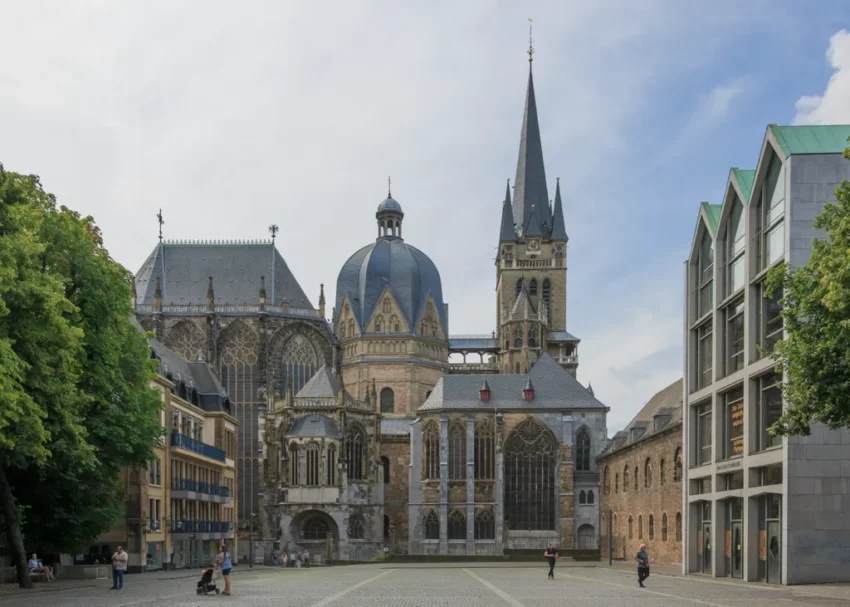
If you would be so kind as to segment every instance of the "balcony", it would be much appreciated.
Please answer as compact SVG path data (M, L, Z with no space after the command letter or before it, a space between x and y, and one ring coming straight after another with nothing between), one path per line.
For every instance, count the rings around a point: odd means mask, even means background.
M233 523L229 521L213 521L185 519L171 520L170 530L173 535L195 535L197 539L219 539L233 537Z
M183 434L173 431L171 434L171 443L172 447L176 447L193 452L208 458L224 463L226 459L226 455L225 451Z
M176 478L178 479L172 479L171 488L171 497L177 499L188 499L207 502L218 503L230 503L232 499L227 487L215 484L198 481L191 479Z

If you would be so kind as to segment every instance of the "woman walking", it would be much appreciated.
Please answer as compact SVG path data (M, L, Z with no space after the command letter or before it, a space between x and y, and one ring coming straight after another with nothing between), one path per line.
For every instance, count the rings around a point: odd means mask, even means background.
M221 573L225 581L225 589L222 595L231 596L231 590L230 575L232 568L231 556L227 550L227 543L223 543L220 549L221 551L217 557L216 566L221 568Z

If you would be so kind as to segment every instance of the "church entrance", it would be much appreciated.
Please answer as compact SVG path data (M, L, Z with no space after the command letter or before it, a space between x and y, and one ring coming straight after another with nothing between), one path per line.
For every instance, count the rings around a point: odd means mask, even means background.
M290 537L295 539L295 545L290 543L282 549L286 552L298 551L307 549L317 562L325 562L329 560L339 560L339 532L337 524L331 516L321 510L309 510L300 513L294 517L290 526Z

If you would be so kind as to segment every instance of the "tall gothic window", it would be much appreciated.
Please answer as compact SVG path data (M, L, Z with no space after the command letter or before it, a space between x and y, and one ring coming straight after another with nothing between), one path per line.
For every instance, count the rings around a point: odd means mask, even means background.
M662 541L665 542L668 540L668 523L667 514L663 512L662 517Z
M666 474L665 467L665 459L661 458L659 465L659 484L662 485L665 483L665 478Z
M624 468L623 475L623 491L624 493L628 491L629 483L629 467L627 463Z
M646 489L651 488L652 484L652 471L651 462L648 457L645 462L644 477L644 485Z
M288 341L284 347L280 357L281 363L281 397L285 397L287 384L290 379L292 380L293 395L298 393L305 384L315 375L319 365L319 359L314 348L303 335L295 334ZM353 327L348 333L353 337Z
M547 321L551 324L551 313L550 296L551 288L549 278L543 280L542 289L542 297L545 303L547 312Z
M517 280L516 287L516 292L518 296L522 290L523 286L523 279L521 278Z
M515 331L514 346L516 348L521 348L523 342L522 329L518 327Z
M643 520L642 515L639 515L638 520L638 539L641 540L643 539Z
M424 448L423 477L426 479L440 479L439 444L440 440L439 435L439 430L435 422L429 421L423 429L422 435Z
M329 444L327 451L327 485L332 486L336 485L336 473L337 465L336 448L333 444Z
M348 431L346 435L346 456L348 464L348 480L364 480L366 476L365 455L365 438L361 429L357 426L352 426Z
M619 493L619 473L615 473L615 474L614 488L615 494Z
M353 319L348 320L348 333L350 337L355 337L355 323Z
M676 524L675 533L675 542L682 542L682 516L680 512L677 512L676 517L675 526Z
M425 537L426 540L440 540L440 525L438 516L434 510L429 510L424 517Z
M461 510L455 509L450 514L448 520L448 540L466 540L466 518L464 514Z
M650 541L654 541L655 537L654 515L650 514L648 520L648 533Z
M394 393L392 389L388 387L386 387L381 390L380 395L380 409L382 413L394 413Z
M576 446L575 469L578 471L590 471L590 436L586 426L579 431L576 442Z
M296 486L300 484L298 471L299 465L299 451L297 443L291 443L289 450L289 459L290 467L289 476L291 485Z
M680 482L682 479L682 463L681 448L677 448L675 452L674 459L674 482Z
M533 296L537 296L538 286L537 280L533 278L530 282L529 291L529 295Z
M634 490L638 492L639 486L639 468L635 465L634 472L634 480L633 478L634 486Z
M628 537L630 540L633 539L633 517L630 515L628 519Z
M466 476L465 470L466 466L466 430L464 426L461 422L453 422L449 428L448 441L448 457L449 479L464 479Z
M532 348L536 348L537 346L536 330L529 327L528 336L528 347Z
M490 480L494 478L494 432L492 420L481 420L476 423L475 431L474 452L474 461L475 479Z
M480 510L475 517L474 528L474 539L479 540L491 540L495 539L495 522L492 510L488 508L489 509Z
M390 483L390 460L386 457L382 457L381 459L383 471L383 479L385 484Z
M319 481L320 461L320 452L318 444L314 443L307 444L306 453L306 486L317 486L321 483Z
M539 422L530 418L521 423L511 434L505 444L504 454L505 486L505 518L510 525L510 530L555 530L556 520L555 495L555 474L557 454L557 445L550 432Z
M609 470L608 466L606 466L603 473L603 495L610 495L610 483Z

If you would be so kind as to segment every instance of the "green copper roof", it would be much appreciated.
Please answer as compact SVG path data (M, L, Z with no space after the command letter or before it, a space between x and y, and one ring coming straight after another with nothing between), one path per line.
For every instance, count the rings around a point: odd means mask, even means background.
M721 212L721 205L714 205L707 202L702 202L701 205L705 212L705 216L707 220L710 231L713 237L715 235Z
M748 203L752 190L756 172L755 170L743 170L736 168L732 168L732 173L733 177L741 191L743 198L742 202L746 206Z
M794 126L780 126L772 124L767 128L772 132L779 144L785 157L797 154L828 154L841 153L850 146L848 142L850 135L850 125L816 125Z

